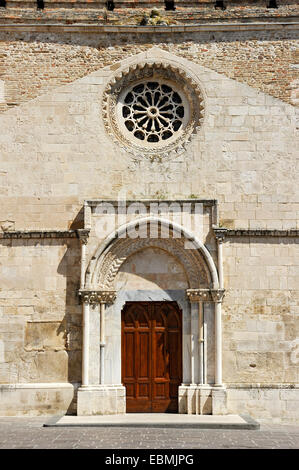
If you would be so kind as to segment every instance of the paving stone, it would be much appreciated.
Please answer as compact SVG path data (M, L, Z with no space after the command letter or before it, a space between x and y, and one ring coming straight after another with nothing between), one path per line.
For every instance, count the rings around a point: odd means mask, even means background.
M78 428L46 428L42 426L47 418L37 417L39 418L0 418L0 449L85 449L89 448L106 449L242 449L299 449L299 426L275 425L261 425L261 430L245 430L239 431L227 430L223 431L215 430L199 430L185 429L183 433L178 429L160 429L158 434L155 429L149 430L140 428L136 429L116 428L94 428L90 429Z

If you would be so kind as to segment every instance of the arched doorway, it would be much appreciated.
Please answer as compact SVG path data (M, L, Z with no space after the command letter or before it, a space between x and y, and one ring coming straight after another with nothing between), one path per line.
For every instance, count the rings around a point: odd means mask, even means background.
M182 314L176 302L167 302L127 302L122 312L122 382L126 389L126 412L178 412L178 390L182 380Z
M209 402L209 410L212 406L211 395L213 385L216 393L221 385L221 303L224 290L219 288L218 274L213 257L202 241L174 222L149 216L129 223L109 235L98 247L91 257L85 272L84 289L79 290L83 303L83 330L82 385L78 392L78 409L80 414L89 414L96 409L98 414L121 413L128 411L177 411L181 413L200 413L205 394ZM152 312L153 303L164 305L174 303L181 313L180 325L182 341L180 354L174 363L183 365L181 373L174 376L172 386L170 373L160 374L160 384L157 388L159 375L152 372L154 368L152 353L153 349L153 323L157 314ZM127 333L131 333L131 344L123 354L122 349L122 313L128 302L139 304L139 309L146 301L151 306L136 317L129 315L124 327ZM133 400L139 399L140 409L126 407L127 395ZM159 364L167 370L166 352L162 349ZM167 387L177 389L175 378L180 376L179 393L171 391L167 394ZM128 236L137 223L141 237ZM140 346L144 349L145 362L140 355ZM123 357L127 360L126 368L121 368ZM136 367L143 368L140 375L135 373ZM170 327L166 321L163 326L168 333ZM82 247L82 260L86 256ZM144 342L139 341L142 332Z

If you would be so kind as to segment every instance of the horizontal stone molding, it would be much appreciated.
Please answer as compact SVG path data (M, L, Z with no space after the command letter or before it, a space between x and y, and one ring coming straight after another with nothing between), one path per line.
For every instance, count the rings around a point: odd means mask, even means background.
M19 389L58 389L65 388L69 389L78 388L79 384L60 382L57 383L14 383L0 384L0 391L13 391Z
M123 203L127 206L138 203L142 204L148 208L151 204L166 204L170 205L175 203L183 205L184 204L189 204L193 205L200 203L208 206L212 206L217 205L217 199L204 199L190 198L188 199L137 199L127 200L99 199L95 199L85 200L85 204L91 207L95 207L101 204L105 204L105 203L113 205L116 209L119 206L123 207Z
M100 303L113 303L116 297L116 292L111 290L79 290L78 294L82 302L87 303L93 305Z
M77 230L41 230L23 231L14 231L0 232L0 239L34 239L55 238L80 238Z
M234 23L233 22L221 23L205 23L178 25L158 26L120 25L98 25L82 23L69 25L61 23L35 24L28 23L18 24L0 24L0 30L4 32L43 32L74 33L98 33L113 34L117 33L160 34L195 32L219 32L246 31L285 30L295 30L299 29L299 22L284 22L264 21L262 22Z
M226 388L229 389L280 389L297 390L299 389L299 385L298 383L292 384L294 383L252 383L248 384L232 383L226 383Z
M223 242L226 238L237 237L299 237L299 230L297 229L284 230L272 229L233 229L213 227L213 229L216 239Z
M222 302L222 301L224 297L225 291L224 289L187 289L186 291L186 295L190 302L200 302L198 301L205 302L203 301L210 302Z

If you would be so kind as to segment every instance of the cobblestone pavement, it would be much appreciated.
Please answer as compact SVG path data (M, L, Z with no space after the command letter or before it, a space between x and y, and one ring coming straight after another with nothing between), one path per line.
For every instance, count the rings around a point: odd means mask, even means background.
M43 423L48 422L50 418L46 417L31 418L23 417L0 417L0 449L116 449L224 449L299 449L299 426L289 425L262 424L260 430L209 430L165 428L105 428L87 427L65 428L43 427Z

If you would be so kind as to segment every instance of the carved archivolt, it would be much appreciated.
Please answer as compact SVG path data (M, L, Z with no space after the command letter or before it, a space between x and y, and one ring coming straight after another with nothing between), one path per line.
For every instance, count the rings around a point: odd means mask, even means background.
M190 288L212 288L212 283L211 276L203 255L198 249L185 249L186 238L174 238L171 232L170 237L166 239L160 238L140 238L134 239L130 238L118 239L100 256L94 268L94 275L92 280L87 278L87 284L89 279L97 289L110 290L114 290L114 281L121 266L131 255L143 249L150 247L155 247L166 251L176 258L184 268L188 282Z
M137 157L164 158L184 152L185 145L201 126L204 114L204 104L203 95L199 85L194 77L176 65L158 60L154 62L142 62L119 71L108 84L103 94L102 106L103 110L103 119L106 131L123 149ZM163 115L164 108L158 105L162 102L167 107L168 113ZM127 118L131 112L130 119Z

